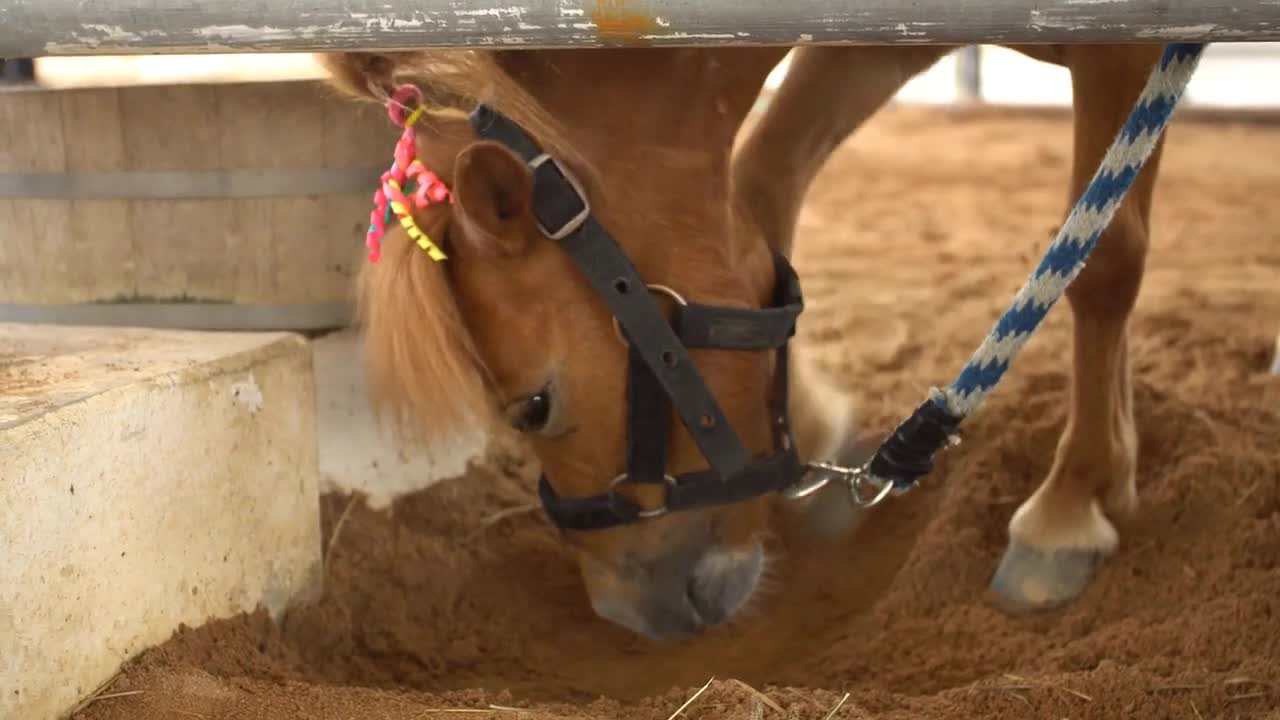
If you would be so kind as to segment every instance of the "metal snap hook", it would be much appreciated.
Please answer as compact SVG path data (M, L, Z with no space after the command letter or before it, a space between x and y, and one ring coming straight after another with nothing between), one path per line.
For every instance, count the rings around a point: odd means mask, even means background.
M849 468L822 462L806 463L806 471L799 482L783 490L782 495L788 499L800 499L813 494L833 481L843 482L848 487L850 501L854 504L866 508L874 507L891 495L900 494L906 491L897 489L893 482L871 474L866 467Z
M797 500L802 499L819 491L837 477L837 467L823 463L809 463L798 481L782 489L781 495L788 500Z
M895 486L893 482L873 475L864 468L857 468L849 480L849 491L852 501L861 507L870 508L879 504L890 495L895 493ZM865 486L869 486L873 492L868 499L863 492Z

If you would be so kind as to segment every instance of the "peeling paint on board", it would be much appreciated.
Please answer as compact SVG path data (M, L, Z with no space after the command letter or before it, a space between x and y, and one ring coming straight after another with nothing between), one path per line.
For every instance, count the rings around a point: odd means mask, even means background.
M670 37L670 33L657 34L659 25L654 15L636 9L633 0L594 0L589 11L590 17L594 22L601 40L608 44L635 45L648 45L650 40L661 37Z
M262 391L251 371L246 381L233 383L230 389L233 402L247 409L250 414L255 414L262 409L264 398Z
M645 41L662 40L670 40L681 41L692 40L696 41L703 40L720 40L749 39L751 35L743 33L697 33L675 32L666 32L661 34L648 34L640 36L640 39Z
M1148 38L1179 37L1187 35L1205 35L1214 31L1217 26L1213 24L1202 24L1191 26L1177 26L1152 28L1138 31L1137 36L1143 38Z
M911 30L906 23L896 23L895 28L903 37L924 37L928 35L928 32L924 30Z
M1057 29L1072 30L1098 24L1102 21L1095 15L1074 14L1066 18L1060 14L1050 13L1033 8L1030 12L1030 24L1039 30L1047 29Z

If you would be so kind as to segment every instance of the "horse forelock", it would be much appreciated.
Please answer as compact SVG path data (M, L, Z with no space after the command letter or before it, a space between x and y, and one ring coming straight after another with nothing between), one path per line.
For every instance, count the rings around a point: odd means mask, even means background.
M368 370L371 396L377 410L388 413L397 429L409 437L430 439L462 432L466 426L484 422L490 407L486 369L475 350L473 342L462 316L444 263L432 262L402 229L397 228L386 233L379 262L367 265L359 277L359 311L366 366ZM437 238L446 221L447 210L441 209L419 215L436 215L435 222L422 223L427 232Z

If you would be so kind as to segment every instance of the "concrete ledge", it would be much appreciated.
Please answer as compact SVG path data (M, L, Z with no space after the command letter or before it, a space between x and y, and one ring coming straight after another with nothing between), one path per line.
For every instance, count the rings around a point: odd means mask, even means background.
M310 349L303 338L289 334L216 333L0 324L0 718L61 717L138 652L167 639L180 623L197 624L262 605L276 615L290 602L318 590L321 562L315 408Z

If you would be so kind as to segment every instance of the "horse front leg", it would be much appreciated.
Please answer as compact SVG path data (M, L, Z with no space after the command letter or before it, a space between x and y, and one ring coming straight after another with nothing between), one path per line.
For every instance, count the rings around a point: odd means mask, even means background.
M1069 603L1085 590L1101 561L1116 548L1119 536L1112 522L1134 511L1136 504L1137 436L1133 413L1127 325L1142 279L1147 250L1151 200L1162 146L1161 142L1132 186L1109 228L1104 232L1086 266L1067 292L1074 319L1074 354L1068 418L1047 477L1031 497L1016 510L1009 524L1010 542L990 585L997 603L1007 611L1018 612L1051 608ZM1070 206L1078 199L1132 108L1163 48L1156 46L1076 47L1065 50L1072 76L1075 108L1074 151Z

